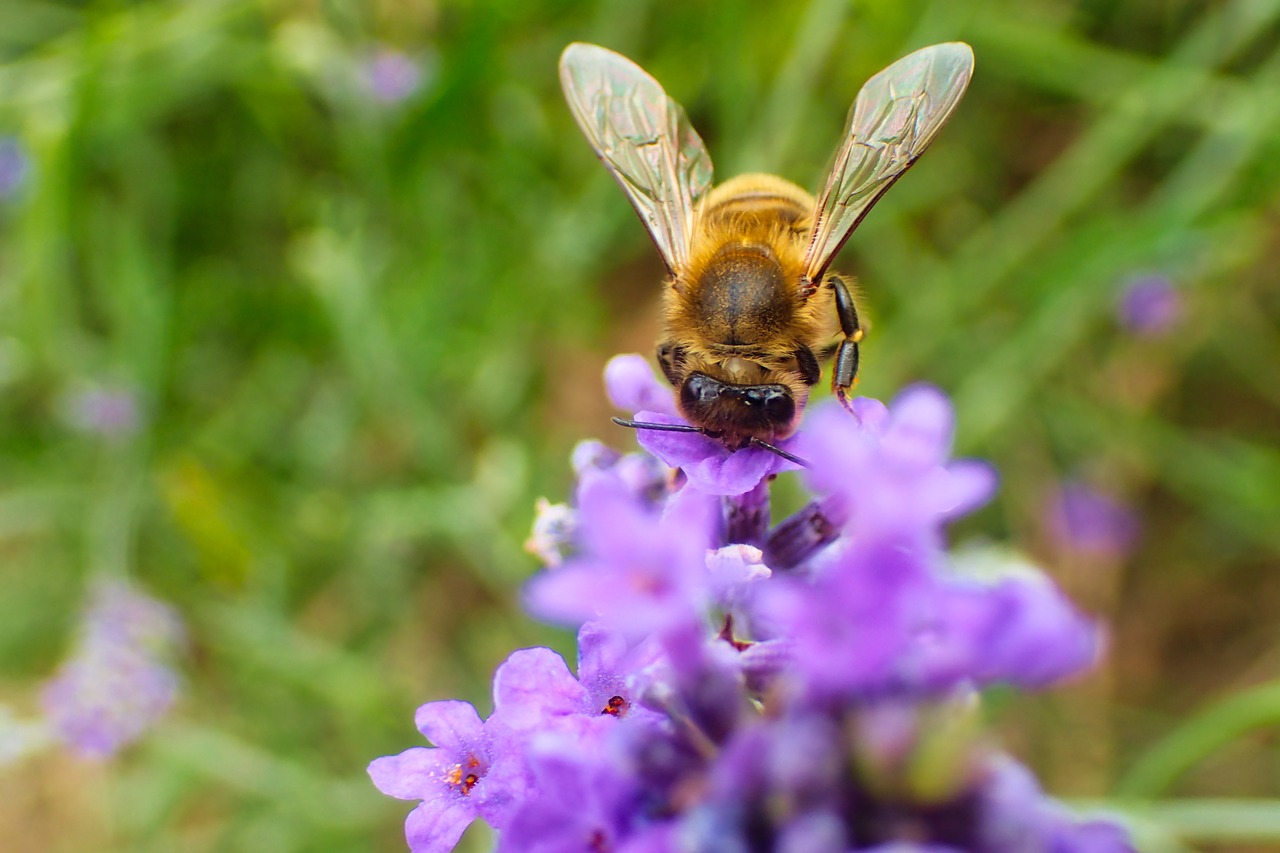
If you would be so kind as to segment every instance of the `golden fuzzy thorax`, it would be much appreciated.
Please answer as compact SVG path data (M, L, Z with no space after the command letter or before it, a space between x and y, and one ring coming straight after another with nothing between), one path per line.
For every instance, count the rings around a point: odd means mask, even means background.
M772 175L750 174L734 178L714 189L700 205L697 228L691 241L689 265L673 278L665 296L666 340L678 341L685 351L684 373L700 372L734 385L781 384L791 389L798 415L808 397L809 385L805 383L795 354L802 346L818 352L834 332L830 290L822 287L806 296L802 288L803 261L814 204L812 196L794 184ZM772 437L786 437L794 425Z

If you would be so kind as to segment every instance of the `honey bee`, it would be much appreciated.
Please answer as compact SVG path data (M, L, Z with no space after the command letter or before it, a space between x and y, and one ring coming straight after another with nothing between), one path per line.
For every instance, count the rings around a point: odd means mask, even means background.
M600 159L618 182L647 229L670 274L664 289L664 333L657 349L658 364L677 392L678 406L688 426L617 421L625 426L701 432L736 450L753 444L794 459L774 444L794 433L811 389L821 378L819 359L833 355L832 389L845 406L857 376L862 328L848 278L828 270L834 257L873 205L927 148L958 104L972 75L973 53L966 43L947 43L920 49L871 77L855 98L823 188L817 198L787 180L768 174L745 174L712 188L712 163L706 148L682 109L648 73L622 55L595 45L576 43L567 46L560 60L560 80L573 115Z

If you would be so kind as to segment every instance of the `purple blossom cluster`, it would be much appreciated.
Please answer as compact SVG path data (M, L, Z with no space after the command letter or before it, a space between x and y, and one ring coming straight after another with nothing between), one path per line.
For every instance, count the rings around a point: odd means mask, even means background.
M548 648L517 650L497 669L488 719L464 701L429 702L417 711L416 724L432 745L373 760L368 772L382 793L419 802L405 824L412 851L448 851L477 817L496 829L498 851L743 851L942 851L1098 853L1131 849L1125 829L1104 819L1078 820L1041 792L1032 774L983 740L978 723L980 688L996 683L1038 689L1087 669L1100 655L1101 633L1044 576L1029 571L992 577L967 572L946 551L942 525L988 500L996 479L985 463L951 460L952 410L941 392L918 386L890 405L859 398L851 412L833 404L810 411L803 429L783 449L807 462L803 475L814 498L798 512L773 524L769 488L775 474L800 466L756 447L732 452L696 433L640 432L644 453L620 454L590 442L574 452L577 488L570 505L541 504L529 548L550 566L527 585L526 607L541 618L578 627L577 671ZM643 422L678 421L670 396L637 355L616 358L605 375L612 398Z
M167 713L177 696L178 680L168 662L183 639L182 623L170 607L121 582L101 582L94 590L80 626L80 635L74 651L44 686L41 697L47 725L55 737L73 751L87 758L108 758L139 737Z

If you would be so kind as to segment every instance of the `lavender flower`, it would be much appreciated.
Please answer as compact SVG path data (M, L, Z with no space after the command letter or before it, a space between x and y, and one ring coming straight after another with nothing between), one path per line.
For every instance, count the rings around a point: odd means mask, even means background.
M1178 289L1168 277L1160 275L1146 275L1131 279L1124 285L1116 305L1117 320L1125 329L1141 337L1157 337L1170 331L1179 323L1184 313L1183 297Z
M72 750L88 758L108 758L142 735L166 714L177 696L177 678L167 662L182 640L182 625L172 609L120 582L106 582L95 589L80 628L81 634L75 650L42 691L42 702L51 732Z
M448 850L469 821L480 816L497 829L499 851L879 851L883 853L1130 850L1125 831L1109 821L1077 821L1041 793L1030 774L989 745L978 733L980 688L998 682L1036 690L1083 671L1098 658L1100 630L1032 568L980 573L944 548L943 525L989 498L996 480L985 463L949 459L953 416L947 399L931 388L905 391L891 406L860 398L852 413L833 406L815 408L793 446L811 463L804 476L817 497L794 516L770 528L768 478L786 463L685 433L640 433L641 444L680 472L666 476L650 458L583 444L573 454L579 481L572 508L541 503L533 540L552 568L530 581L525 600L534 614L579 626L577 675L548 648L514 652L494 675L494 712L484 724L464 703L431 703L419 712L420 727L438 746L376 760L369 770L382 791L422 802L405 824L413 851ZM677 423L669 393L642 362L626 356L610 363L606 378L614 403L646 420ZM424 711L448 707L463 721L450 727L424 724Z

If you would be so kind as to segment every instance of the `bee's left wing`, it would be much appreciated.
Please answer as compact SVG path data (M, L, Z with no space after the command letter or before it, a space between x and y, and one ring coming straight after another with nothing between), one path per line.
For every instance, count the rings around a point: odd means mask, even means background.
M657 81L630 60L606 48L576 42L565 49L560 61L561 84L570 108L592 147L618 182L648 230L670 272L677 273L687 267L698 202L711 186L712 170L710 155L679 104L668 96Z
M957 42L930 46L912 53L872 77L861 89L849 114L842 143L837 150L827 182L818 199L804 267L807 280L817 285L833 258L868 211L925 150L948 119L965 92L973 70L973 52L967 44Z

